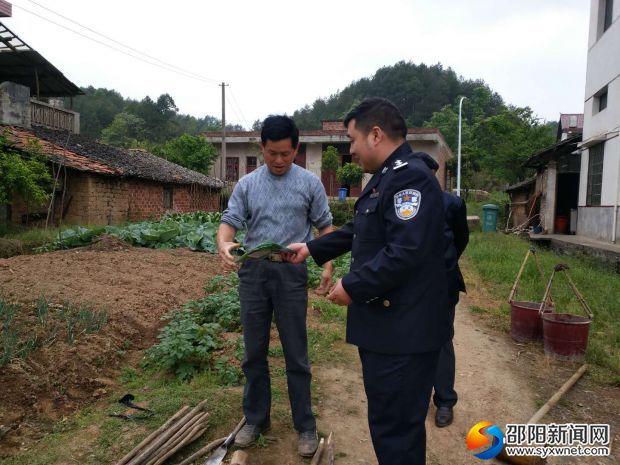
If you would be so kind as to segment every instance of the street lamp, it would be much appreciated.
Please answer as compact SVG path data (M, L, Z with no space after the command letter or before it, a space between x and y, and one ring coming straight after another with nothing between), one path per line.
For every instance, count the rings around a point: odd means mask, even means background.
M462 110L462 102L467 97L461 96L459 103L459 109L458 132L458 141L457 164L457 196L461 197L461 138L462 116L461 118Z

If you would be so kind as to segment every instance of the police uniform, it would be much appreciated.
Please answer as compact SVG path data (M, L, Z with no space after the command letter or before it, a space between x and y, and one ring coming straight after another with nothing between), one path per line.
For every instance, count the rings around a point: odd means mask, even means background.
M413 153L408 143L403 143L389 156L367 184L355 205L355 219L342 228L307 244L312 257L319 265L351 250L351 265L349 273L342 278L342 285L354 302L348 308L347 323L347 342L358 346L361 360L368 403L369 424L373 443L380 465L420 465L425 463L425 422L439 350L452 335L447 309L447 288L444 258L444 209L442 192L437 180L420 157Z
M443 192L446 217L444 229L445 247L444 256L448 279L448 299L450 320L453 325L455 314L455 308L458 303L460 292L466 292L465 283L458 262L469 241L469 231L467 221L466 205L463 199L451 193ZM457 402L458 396L454 388L455 378L455 354L452 339L449 339L441 349L435 377L433 402L438 407L445 407L452 408Z

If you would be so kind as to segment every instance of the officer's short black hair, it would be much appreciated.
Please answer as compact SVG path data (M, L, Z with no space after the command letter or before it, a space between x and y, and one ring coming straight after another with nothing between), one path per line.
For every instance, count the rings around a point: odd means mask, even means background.
M270 115L262 122L261 137L261 141L264 146L269 139L274 142L290 138L292 143L293 149L297 147L299 140L299 131L293 119L285 115Z
M395 105L387 99L378 97L371 97L365 99L351 110L346 116L344 120L344 125L346 128L351 120L355 120L355 129L367 135L374 126L378 126L393 140L406 138L407 132L407 127L404 119L401 113Z

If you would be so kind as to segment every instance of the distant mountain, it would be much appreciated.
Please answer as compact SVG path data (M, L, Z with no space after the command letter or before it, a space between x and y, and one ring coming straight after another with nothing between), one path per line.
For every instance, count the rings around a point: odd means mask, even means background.
M394 65L381 68L372 76L355 81L342 90L325 99L318 98L312 105L308 105L296 111L293 116L301 129L320 129L322 120L342 118L353 106L367 96L378 96L388 98L398 106L410 126L419 127L431 118L434 112L440 111L445 105L453 104L456 98L460 96L473 97L475 88L486 87L491 96L484 111L484 116L490 116L498 113L505 106L502 97L488 87L483 80L471 80L460 77L450 68L444 68L442 64L429 65L401 61Z

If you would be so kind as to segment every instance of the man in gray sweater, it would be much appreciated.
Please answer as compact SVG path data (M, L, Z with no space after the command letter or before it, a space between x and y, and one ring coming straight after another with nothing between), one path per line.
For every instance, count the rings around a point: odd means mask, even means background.
M236 437L235 444L242 448L254 442L259 435L270 427L271 390L267 357L272 316L274 316L285 358L289 397L294 426L299 433L298 453L303 456L312 456L318 445L315 420L311 408L311 375L308 357L306 322L307 300L307 269L305 263L294 264L283 261L278 254L264 259L246 261L238 271L240 281L239 286L245 353L242 366L246 379L244 390L243 408L247 423ZM265 164L239 180L233 191L227 208L223 214L217 237L218 250L225 269L234 271L239 267L230 251L239 246L233 239L239 229L247 229L244 246L250 249L264 242L275 242L284 245L297 242L306 242L312 238L312 227L317 227L320 236L332 231L332 220L325 191L318 177L293 163L299 146L299 132L293 120L286 116L270 116L263 123L261 134L261 147ZM324 266L321 288L326 289L331 282L332 266L330 262Z

